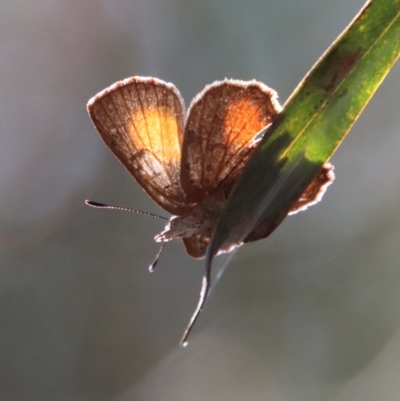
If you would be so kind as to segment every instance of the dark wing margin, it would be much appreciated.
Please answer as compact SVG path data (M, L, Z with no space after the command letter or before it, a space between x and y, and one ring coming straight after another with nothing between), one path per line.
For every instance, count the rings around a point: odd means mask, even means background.
M184 122L184 103L178 90L174 85L154 78L138 77L132 77L116 83L98 94L88 101L87 109L94 125L104 141L113 153L154 201L163 208L172 214L179 215L185 214L188 207L185 200L185 196L180 183L181 152Z
M281 108L277 100L277 93L260 82L253 81L226 80L221 82L216 82L208 86L194 98L189 109L184 135L182 151L181 184L190 202L197 202L203 200L223 182L235 180L242 169L252 150L256 134L271 123Z

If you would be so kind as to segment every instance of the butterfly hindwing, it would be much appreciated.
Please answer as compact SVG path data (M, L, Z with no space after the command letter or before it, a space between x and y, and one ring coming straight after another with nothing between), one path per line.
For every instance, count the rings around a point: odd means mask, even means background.
M329 185L334 181L335 177L333 170L335 169L330 163L326 163L321 169L319 173L309 185L299 199L294 202L290 209L288 216L305 210L309 207L317 203L321 200ZM259 221L243 242L253 242L268 237L276 227L272 225L267 221Z

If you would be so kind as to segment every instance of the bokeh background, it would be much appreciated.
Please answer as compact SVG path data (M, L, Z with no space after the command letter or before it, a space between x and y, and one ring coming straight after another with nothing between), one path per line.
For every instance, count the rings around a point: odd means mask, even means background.
M236 252L210 299L186 350L179 346L180 337L197 302L204 265L187 257L180 241L167 247L153 275L147 269L159 247L152 239L163 227L163 220L114 211L98 211L84 206L85 198L161 213L102 143L86 114L86 100L113 82L134 75L154 76L175 83L187 102L207 84L224 77L261 80L278 91L282 104L320 55L352 19L365 0L212 0L196 1L174 0L58 0L3 0L0 9L0 227L1 238L0 281L0 401L29 400L81 401L104 400L257 400L314 401L399 400L400 388L400 155L400 64L394 67L332 160L337 178L320 204L285 221L269 239L246 245Z

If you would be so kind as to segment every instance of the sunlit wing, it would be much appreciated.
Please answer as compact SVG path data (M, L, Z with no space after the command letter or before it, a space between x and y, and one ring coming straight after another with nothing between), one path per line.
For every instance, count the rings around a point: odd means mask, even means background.
M184 120L184 104L181 96L175 85L153 78L133 77L116 83L98 94L89 101L87 106L89 114L96 128L107 145L114 154L155 202L172 214L181 215L185 213L188 207L185 201L185 196L180 183L181 152Z
M327 163L321 169L316 177L308 186L301 197L293 204L288 214L290 215L305 210L309 207L317 203L321 200L329 185L333 182L335 177L333 170L334 168L331 164ZM253 242L268 237L276 227L264 221L263 223L256 225L251 232L243 242Z
M190 201L194 202L203 200L218 187L221 182L231 177L235 179L243 167L249 155L249 148L253 147L253 139L258 132L270 123L280 110L276 92L261 83L254 81L247 81L225 80L208 86L198 95L194 99L189 109L184 136L182 152L181 184Z
M326 191L328 187L334 180L335 176L333 171L334 167L330 163L326 163L322 168L316 178L310 183L301 197L294 204L289 211L289 215L295 214L301 211L305 210L309 207L319 202L322 198Z

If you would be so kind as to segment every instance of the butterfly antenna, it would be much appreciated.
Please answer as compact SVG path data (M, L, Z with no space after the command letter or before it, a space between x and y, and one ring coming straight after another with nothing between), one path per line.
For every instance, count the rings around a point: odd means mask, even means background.
M146 215L165 220L169 220L169 219L163 216L162 216L148 212L146 212L126 207L111 205L101 203L93 201L87 200L85 200L85 204L94 208L107 209L118 210L132 212Z
M153 262L149 267L149 271L152 272L153 272L159 260L159 258L166 244L166 242L163 242L156 256L154 261Z
M207 261L206 270L206 274L203 278L198 304L183 335L181 342L181 345L185 348L188 344L188 338L191 332L203 309L205 303L207 299L209 291L211 287L211 261Z

